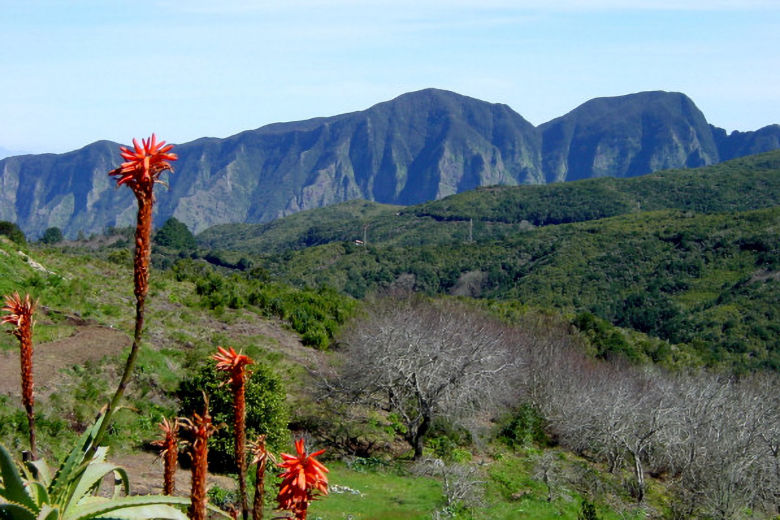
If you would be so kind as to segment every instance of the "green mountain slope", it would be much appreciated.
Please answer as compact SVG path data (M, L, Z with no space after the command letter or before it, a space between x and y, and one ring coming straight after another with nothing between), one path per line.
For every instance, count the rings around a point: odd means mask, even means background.
M262 263L267 270L292 283L311 286L328 285L362 298L369 291L400 285L423 292L460 294L510 301L568 312L590 312L619 326L634 329L668 341L693 345L711 362L729 360L741 365L780 368L780 207L753 211L707 215L676 211L645 212L589 222L550 226L515 234L505 240L409 247L379 245L360 248L344 242L309 248L294 254L268 257Z
M410 208L406 211L415 215L448 220L463 220L472 218L476 220L515 223L525 220L534 225L543 225L584 221L641 211L664 209L680 209L706 213L764 208L780 204L780 152L773 152L750 156L703 168L684 170L670 170L630 179L605 178L541 186L485 188Z
M212 227L199 234L197 238L200 246L205 248L268 253L278 253L290 249L299 249L331 242L362 238L362 226L369 221L373 222L378 218L392 216L400 210L400 206L385 205L362 200L355 200L318 209L305 211L265 224L225 224Z

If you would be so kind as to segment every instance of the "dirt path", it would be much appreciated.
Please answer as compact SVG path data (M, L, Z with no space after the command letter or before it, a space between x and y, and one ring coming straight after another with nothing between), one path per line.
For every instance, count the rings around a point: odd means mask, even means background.
M163 463L155 454L143 452L109 457L113 463L118 464L126 470L130 478L131 494L161 494L163 482ZM189 470L185 470L180 467L175 474L176 495L189 496L191 485L191 475ZM208 486L218 485L225 489L235 489L236 485L234 480L228 477L209 473L207 481Z
M44 397L56 388L58 380L62 377L60 370L76 364L83 364L88 361L98 361L108 355L116 355L130 344L130 337L121 331L111 328L87 324L76 328L74 334L66 338L47 343L34 345L33 366L36 396ZM21 391L19 351L0 351L0 395L20 396Z

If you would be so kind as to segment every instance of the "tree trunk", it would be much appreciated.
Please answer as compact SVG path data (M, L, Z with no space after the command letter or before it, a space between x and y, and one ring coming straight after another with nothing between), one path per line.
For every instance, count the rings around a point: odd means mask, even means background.
M643 500L645 492L645 487L644 474L639 455L631 452L634 462L634 468L637 488L636 492L637 494L636 498L638 503L641 503Z
M417 429L414 435L412 444L414 449L414 460L416 461L421 459L423 454L423 441L425 436L430 428L431 420L428 415L424 415L422 421L420 425Z

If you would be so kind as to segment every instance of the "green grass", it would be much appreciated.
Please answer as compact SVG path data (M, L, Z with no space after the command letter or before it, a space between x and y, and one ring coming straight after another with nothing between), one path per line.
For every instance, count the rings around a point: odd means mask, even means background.
M454 509L455 518L466 520L509 520L522 519L545 520L576 519L585 499L594 502L599 517L603 520L638 520L646 518L649 513L663 511L664 487L652 484L647 494L652 498L642 506L636 505L628 495L621 483L622 475L609 475L581 459L554 449L549 452L535 448L525 448L515 453L499 448L498 459L481 462L482 476L474 477L483 479L485 492L481 503ZM343 520L348 518L367 520L429 520L436 511L444 512L446 503L441 479L411 475L405 468L410 464L395 462L369 469L359 470L342 462L327 461L331 494L311 504L308 518L315 520ZM553 486L553 501L547 502L547 487L535 472L538 461L546 453L552 453L556 461ZM267 503L266 514L272 516L273 503ZM603 493L597 499L592 496L593 489Z
M371 471L361 472L350 470L343 463L337 462L328 464L330 485L345 487L361 492L360 496L349 492L332 493L325 499L312 504L308 517L312 520L342 520L347 518L381 520L430 520L432 512L442 507L444 502L440 483L433 479L420 477L403 476L387 471Z

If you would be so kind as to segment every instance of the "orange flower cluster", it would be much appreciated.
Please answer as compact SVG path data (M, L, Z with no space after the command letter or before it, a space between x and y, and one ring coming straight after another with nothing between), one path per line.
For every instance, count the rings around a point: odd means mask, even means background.
M175 473L178 460L178 433L179 425L178 420L174 419L171 423L165 417L159 425L164 435L164 439L152 442L152 444L162 448L160 455L164 461L164 488L163 493L166 495L173 495L175 488Z
M5 305L1 310L8 313L0 319L3 324L10 324L16 327L9 332L18 338L20 345L20 357L22 389L22 400L27 414L30 433L30 447L33 458L36 458L34 415L33 408L34 404L33 355L32 330L34 323L32 316L36 305L28 293L23 300L17 291L13 295L5 296Z
M127 184L134 192L147 187L158 181L159 175L166 170L173 170L169 162L179 159L175 153L169 153L173 145L166 145L164 141L157 142L154 132L149 139L142 139L142 146L138 143L137 139L133 139L134 149L132 150L124 146L120 147L120 153L125 162L118 168L110 172L110 175L118 176L117 185Z
M12 324L17 328L10 332L18 338L29 332L31 334L32 325L33 325L32 315L35 309L35 303L28 293L23 300L17 291L12 296L5 295L5 305L2 310L9 313L0 319L3 324Z
M279 510L290 511L296 520L305 520L310 502L316 498L315 491L327 496L328 492L327 468L314 457L322 454L326 450L321 450L311 454L306 453L303 439L299 439L295 443L297 455L281 454L283 462L277 465L286 471L280 474L282 481L277 498Z
M206 402L203 416L193 413L193 420L181 419L182 426L189 430L192 436L192 440L190 444L190 453L192 461L192 473L191 504L188 517L192 520L205 520L207 499L206 490L206 483L208 463L208 440L217 429L212 423L212 419L208 411L208 402Z
M245 355L237 353L231 346L228 350L218 345L218 353L211 357L217 361L216 368L219 371L224 371L229 372L230 377L229 382L234 385L245 381L246 375L245 367L255 363L252 359Z
M234 431L236 464L239 476L239 487L242 517L248 516L248 502L246 486L246 471L247 467L246 460L245 415L245 383L248 375L246 366L254 363L252 359L245 355L237 353L231 346L228 350L219 345L218 353L211 357L217 361L216 370L228 372L234 403L234 418L233 425Z

